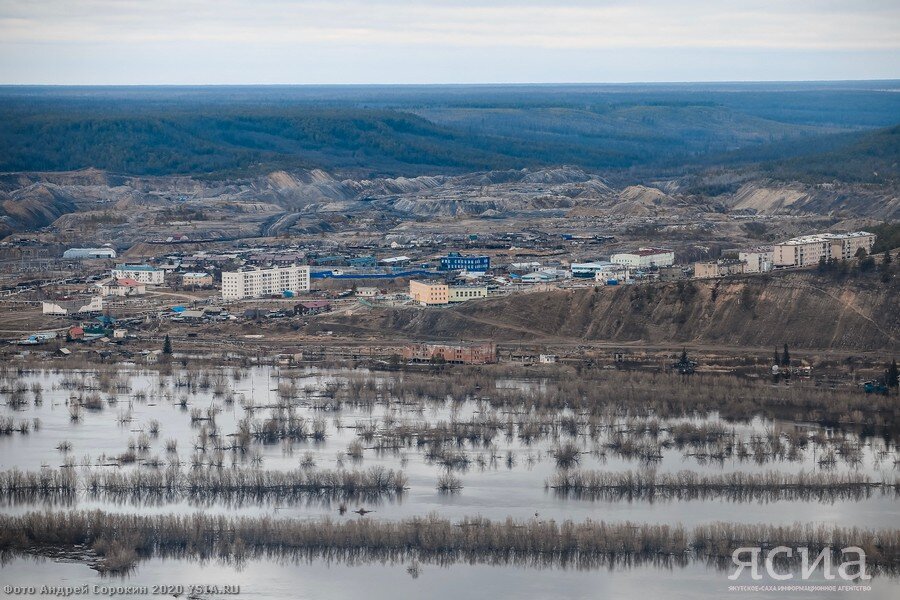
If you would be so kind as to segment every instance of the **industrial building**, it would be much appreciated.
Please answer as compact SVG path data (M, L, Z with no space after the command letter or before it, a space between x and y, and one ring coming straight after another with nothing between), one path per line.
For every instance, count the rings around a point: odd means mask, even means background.
M613 269L620 269L621 266L608 261L593 261L582 263L572 263L570 269L572 277L581 278L586 278L595 279L598 272L607 272Z
M871 253L876 236L868 232L860 231L851 233L839 234L826 233L822 234L797 237L775 245L773 249L773 265L778 268L814 266L818 264L820 259L831 260L847 260L853 258L860 249L864 249L867 253Z
M354 267L372 267L376 266L377 262L375 257L371 255L367 255L365 256L361 256L349 258L347 261L347 265Z
M145 264L118 264L112 271L111 276L116 279L133 279L145 284L152 285L160 285L164 283L164 271Z
M632 268L640 268L661 267L673 265L675 260L674 251L668 249L656 248L647 248L645 247L633 252L624 252L611 255L610 262L618 264L625 265Z
M449 303L450 289L448 285L440 282L420 281L411 280L409 283L410 287L410 295L414 301L424 306L445 305Z
M542 269L542 263L535 261L529 262L518 262L507 264L507 271L511 273L529 273L538 271Z
M606 261L597 261L586 263L573 263L570 268L572 277L579 278L590 278L600 282L606 282L614 279L623 281L629 278L629 271L626 266Z
M411 362L432 362L436 361L459 364L473 364L477 365L495 363L497 359L496 345L492 343L458 343L452 344L430 343L409 344L404 347L403 354L404 359Z
M222 273L222 296L224 300L234 300L275 295L294 294L310 290L310 269L308 265L292 265L287 267L253 268L242 269L238 271Z
M447 256L440 258L440 270L447 271L487 272L490 268L490 257L486 256L465 256L457 252L450 252Z
M548 268L533 272L527 273L520 278L521 283L528 284L542 284L551 283L562 279L566 276L566 272L555 269Z
M738 252L738 258L745 263L744 273L761 273L771 271L773 263L774 252L772 247L758 247Z
M116 251L112 248L108 247L103 247L99 248L72 248L64 251L63 256L64 259L80 260L83 259L109 259L117 257Z

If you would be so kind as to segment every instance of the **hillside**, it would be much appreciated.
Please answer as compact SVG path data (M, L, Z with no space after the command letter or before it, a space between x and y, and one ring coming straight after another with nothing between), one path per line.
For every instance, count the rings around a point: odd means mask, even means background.
M490 339L502 341L608 342L658 344L701 344L767 348L786 343L796 348L871 351L900 349L900 285L895 277L891 283L883 283L877 278L849 278L839 283L807 272L782 276L754 277L520 294L442 309L377 309L357 316L330 318L315 327L343 332L373 333L418 339Z
M41 184L30 184L23 188L7 191L0 187L0 239L14 232L39 228L49 225L62 215L75 211L77 207L67 192L57 186Z
M824 152L814 152L801 157L785 160L768 166L773 175L779 179L816 182L837 180L847 182L857 182L881 184L900 184L900 125L861 135L846 145Z
M853 143L860 131L897 124L900 96L858 83L853 89L817 85L801 89L785 85L732 85L717 90L698 86L581 86L431 87L167 88L0 88L0 171L58 171L94 168L129 175L203 174L220 178L260 174L274 170L321 169L361 176L391 176L524 168L567 164L593 170L683 173L693 168L781 159L816 152ZM854 173L866 166L847 161Z

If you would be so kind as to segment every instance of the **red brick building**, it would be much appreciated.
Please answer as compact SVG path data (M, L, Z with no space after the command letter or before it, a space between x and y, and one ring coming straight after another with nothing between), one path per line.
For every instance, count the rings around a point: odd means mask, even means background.
M496 344L487 342L485 343L461 343L455 344L429 343L409 344L404 347L403 354L404 359L411 362L430 362L436 360L448 363L465 364L484 364L495 363L497 359Z

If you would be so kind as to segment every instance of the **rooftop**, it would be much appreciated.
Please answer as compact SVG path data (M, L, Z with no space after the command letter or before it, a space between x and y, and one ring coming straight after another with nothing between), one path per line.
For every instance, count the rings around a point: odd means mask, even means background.
M875 235L868 232L862 231L857 232L843 233L836 234L828 233L816 234L792 238L779 245L798 245L829 241L830 240L835 240L850 239L870 236Z
M137 287L145 285L136 280L131 278L121 278L116 280L117 285L121 286L132 287Z
M571 266L572 269L590 269L594 268L615 267L620 266L608 261L591 261L593 262L577 263L572 263Z

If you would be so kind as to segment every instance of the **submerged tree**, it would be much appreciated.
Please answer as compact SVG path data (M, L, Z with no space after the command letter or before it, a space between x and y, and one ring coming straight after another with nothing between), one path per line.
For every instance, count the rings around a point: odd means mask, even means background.
M888 368L886 375L886 384L889 388L893 388L900 387L900 374L898 374L898 368L896 359L893 359L892 363Z

